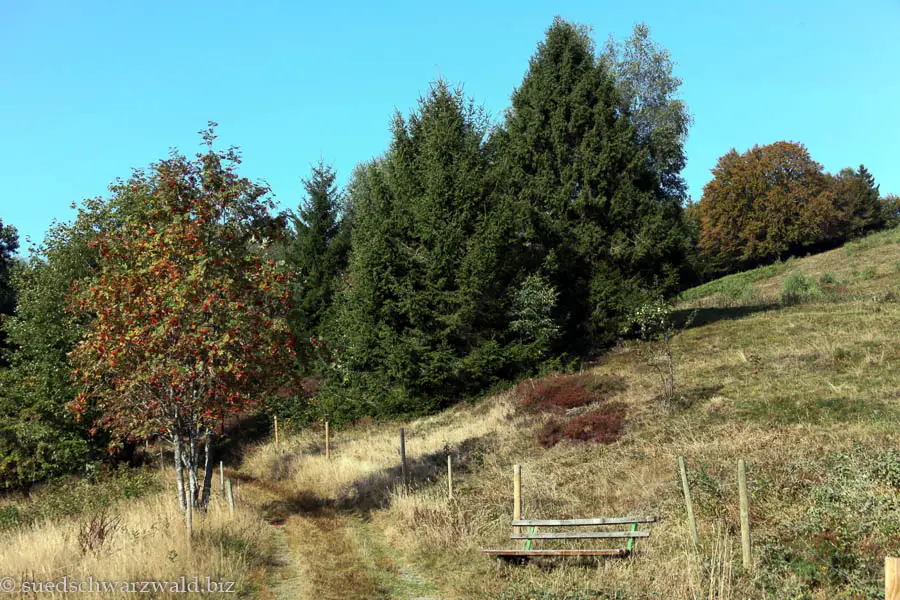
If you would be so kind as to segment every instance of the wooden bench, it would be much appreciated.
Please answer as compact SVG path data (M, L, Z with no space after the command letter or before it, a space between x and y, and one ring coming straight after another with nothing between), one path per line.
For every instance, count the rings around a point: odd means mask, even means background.
M634 516L628 517L572 519L566 520L538 519L512 520L511 525L516 528L529 527L529 534L515 532L510 539L526 541L524 549L480 549L481 552L495 555L499 558L525 558L539 556L599 556L622 557L628 556L632 551L635 539L649 537L650 531L638 530L638 524L656 522L656 516ZM534 540L581 540L584 539L628 539L625 548L563 549L533 549L532 545ZM578 527L620 525L631 525L630 531L555 531L535 533L536 527Z

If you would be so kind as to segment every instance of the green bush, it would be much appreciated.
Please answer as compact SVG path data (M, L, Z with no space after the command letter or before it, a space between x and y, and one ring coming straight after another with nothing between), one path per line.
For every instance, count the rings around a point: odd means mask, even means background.
M822 291L818 284L813 279L809 278L800 270L796 270L790 274L784 281L779 299L783 305L791 305L818 300L823 296Z
M0 509L0 531L44 520L53 520L83 513L101 510L120 500L140 497L158 489L158 480L155 475L147 470L129 468L123 464L115 471L94 474L76 479L69 477L60 477L48 480L32 492L30 501L21 505L11 504Z
M830 272L826 272L821 274L819 278L819 282L820 286L833 286L838 284L837 280Z

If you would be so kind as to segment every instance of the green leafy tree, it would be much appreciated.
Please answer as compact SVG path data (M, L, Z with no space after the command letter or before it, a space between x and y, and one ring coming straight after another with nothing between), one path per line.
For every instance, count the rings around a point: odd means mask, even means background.
M892 228L900 226L900 196L890 194L880 199L882 219L886 228Z
M701 220L700 251L719 271L733 270L788 256L808 247L824 242L832 235L838 219L830 183L820 164L812 160L803 144L781 141L765 146L756 146L741 155L733 149L720 158L712 172L714 177L705 187L698 208Z
M15 292L11 278L11 271L16 260L15 255L19 245L17 229L10 225L4 225L0 218L0 368L8 364L4 352L6 335L2 327L2 320L6 315L10 315L14 312L15 304Z
M669 195L684 200L686 189L681 173L686 163L684 145L693 120L684 101L677 97L683 81L674 74L675 63L669 52L651 39L649 27L643 22L635 25L631 36L620 44L612 38L608 41L601 59L614 72L623 103L629 110L640 145L647 150L651 169L657 176L664 191Z
M666 293L675 290L691 245L682 219L680 199L666 193L650 160L651 150L643 146L630 110L624 104L608 61L595 58L593 41L586 29L557 18L532 58L522 84L515 92L497 143L504 190L518 202L523 253L520 262L524 270L545 276L560 295L554 317L562 332L557 349L586 350L617 335L623 315L646 295L645 291L657 281Z
M98 251L92 244L101 234L120 229L126 220L141 214L148 198L143 185L118 181L110 186L110 199L85 199L72 223L56 223L48 231L42 243L32 251L29 259L12 270L12 283L17 292L16 312L3 325L10 347L8 354L10 368L4 379L0 396L0 480L4 486L27 486L51 476L82 469L89 463L103 458L108 440L104 431L96 429L93 436L88 433L89 424L77 422L65 407L75 399L76 392L70 379L71 368L68 353L84 334L84 323L66 312L66 298L75 282L92 274L98 266Z
M70 353L79 393L71 408L75 413L96 412L103 427L120 439L139 440L158 435L172 442L175 452L176 492L182 509L187 502L205 507L211 488L215 426L228 414L248 411L275 392L293 369L293 349L285 316L289 299L287 276L257 250L267 237L257 225L269 223L267 189L237 175L238 154L212 151L212 126L204 135L210 149L193 161L177 154L132 177L134 187L146 186L148 203L144 217L127 219L122 227L101 236L91 244L98 249L98 268L91 278L79 280L70 298L70 309L87 324L84 337ZM202 455L203 478L200 486L196 476Z
M645 343L638 350L645 360L657 373L660 379L660 399L669 407L679 396L676 380L676 368L677 356L674 344L674 337L689 327L696 315L696 310L692 312L681 326L677 325L675 319L675 306L660 295L637 307L626 322L624 333L637 333Z

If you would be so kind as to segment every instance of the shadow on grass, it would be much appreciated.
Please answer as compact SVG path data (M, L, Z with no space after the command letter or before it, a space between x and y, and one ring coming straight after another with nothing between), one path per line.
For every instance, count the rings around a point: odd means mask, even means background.
M410 491L421 484L430 482L446 474L448 454L452 459L454 476L471 472L473 466L480 464L487 450L495 443L493 433L486 436L467 439L453 447L447 447L439 451L413 458L407 458L407 480ZM353 510L364 515L388 505L392 494L402 489L402 469L398 450L397 465L373 473L353 483L346 489L337 502L337 508L344 510ZM414 448L415 438L407 439L407 448Z
M265 519L275 524L279 524L295 513L315 517L329 516L337 506L333 500L321 497L311 492L296 490L277 482L257 478L244 473L228 470L227 475L237 486L248 485L267 492L276 497L263 503L260 507ZM239 496L237 487L234 495Z
M276 498L262 504L261 508L266 519L274 523L282 522L292 514L316 517L332 516L335 511L353 512L366 517L373 511L387 507L394 493L402 489L402 471L398 449L396 465L370 474L346 487L337 499L323 498L311 492L294 489L291 485L260 478L226 468L226 475L240 485L249 485L269 493ZM454 477L471 472L473 467L480 464L486 451L495 443L492 435L468 439L457 445L414 458L407 458L407 482L411 491L422 484L434 481L446 473L447 455L452 457ZM407 439L407 449L414 448L415 437Z
M719 307L681 309L673 311L673 318L676 328L689 328L702 326L725 320L731 320L740 319L756 313L777 309L779 305L774 303L747 306Z

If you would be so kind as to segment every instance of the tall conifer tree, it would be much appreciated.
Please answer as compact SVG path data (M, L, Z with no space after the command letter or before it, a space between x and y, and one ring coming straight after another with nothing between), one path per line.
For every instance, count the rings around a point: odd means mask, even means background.
M503 157L500 164L506 187L521 205L523 240L527 250L524 267L547 276L560 294L556 317L563 330L562 348L577 350L611 339L619 329L620 316L647 295L651 287L673 290L689 248L689 238L682 221L680 199L665 193L648 160L649 150L641 145L633 127L632 116L623 103L607 61L597 61L588 30L557 18L540 44L520 87L514 91L499 144Z
M333 168L320 160L312 169L311 177L303 180L306 197L293 217L296 236L287 254L292 267L300 271L300 282L293 291L291 318L292 329L297 336L306 337L318 335L322 324L331 308L335 280L346 266L348 244L342 231L341 218L344 196L336 185L336 174Z
M348 287L342 304L341 347L346 349L344 366L352 373L364 373L394 390L397 400L411 399L413 403L389 410L421 410L461 392L482 386L502 367L501 347L496 338L503 311L495 306L502 294L496 277L497 249L495 229L491 227L494 217L487 186L488 161L484 141L488 126L482 111L442 81L433 84L410 117L395 116L391 148L383 161L367 167L364 175L357 177L358 194L354 195L355 224Z

